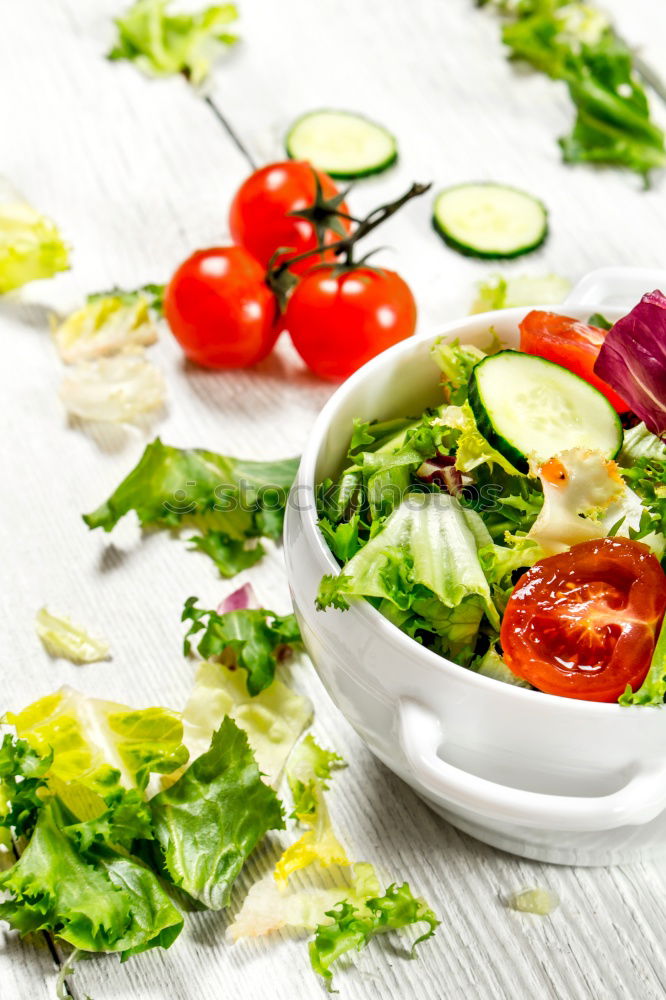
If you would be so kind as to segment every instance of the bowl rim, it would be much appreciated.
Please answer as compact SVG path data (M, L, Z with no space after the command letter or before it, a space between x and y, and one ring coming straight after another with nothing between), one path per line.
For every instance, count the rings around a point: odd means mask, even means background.
M415 334L382 352L355 372L336 389L320 411L309 433L293 488L306 491L306 504L297 508L311 548L316 554L323 573L339 573L340 568L319 530L316 513L315 470L325 436L338 410L353 391L385 366L392 364L424 343L446 336L453 337L461 328L478 323L491 325L499 320L521 319L531 308L551 311L558 306L549 305L524 306L473 314L445 323L434 332L430 330ZM446 674L454 670L456 679L463 679L488 694L492 693L521 702L526 706L549 708L555 712L590 712L596 717L633 716L636 711L663 706L623 706L619 704L564 697L505 683L478 673L432 651L404 633L364 599L353 600L345 614L352 616L379 633L388 641L429 668ZM606 305L597 308L564 303L567 313L582 318L596 311L622 316L624 310Z

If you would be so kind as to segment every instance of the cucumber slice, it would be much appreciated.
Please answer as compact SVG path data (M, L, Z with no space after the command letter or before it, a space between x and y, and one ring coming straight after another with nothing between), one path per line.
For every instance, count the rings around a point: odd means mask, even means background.
M287 155L293 159L306 160L336 179L351 179L366 176L383 171L396 162L398 154L396 140L385 128L353 112L325 109L307 113L296 120L288 132L285 141Z
M466 255L489 259L513 258L527 253L539 247L545 241L548 231L548 213L542 202L531 195L516 189L489 182L458 185L440 192L434 202L433 225L448 246Z
M600 451L608 459L614 458L622 446L623 432L619 416L602 393L578 376L551 361L516 351L506 350L485 358L474 367L469 384L469 400L480 431L492 445L522 471L528 472L530 458L541 464L557 453L572 448Z

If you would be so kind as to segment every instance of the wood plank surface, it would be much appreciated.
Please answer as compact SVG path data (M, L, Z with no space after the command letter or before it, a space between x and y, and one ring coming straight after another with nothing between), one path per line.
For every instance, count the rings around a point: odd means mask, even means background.
M163 279L193 248L226 240L228 199L248 169L244 157L207 108L181 81L148 81L131 66L104 61L112 36L110 19L123 5L111 0L26 0L0 9L0 170L59 224L73 248L73 270L53 281L29 286L18 301L0 302L0 439L3 457L1 548L4 579L0 652L1 706L14 709L66 682L94 695L141 705L163 703L180 709L191 687L193 668L181 657L180 609L190 593L211 607L230 589L205 558L161 534L143 539L129 519L110 536L86 531L79 514L95 507L133 465L150 436L139 430L101 433L66 421L56 394L62 370L47 334L47 309L75 304L86 291ZM666 198L663 180L648 193L627 173L563 167L555 139L567 129L571 113L563 88L537 76L520 77L501 54L497 21L466 0L417 0L400 4L366 0L241 0L243 41L216 71L211 93L239 138L260 163L281 156L281 137L290 121L309 107L336 106L358 109L391 127L400 142L401 163L386 175L360 184L351 196L359 212L400 193L414 178L444 185L473 178L493 178L534 190L551 208L552 236L541 252L502 271L565 274L574 281L593 267L611 264L665 265ZM665 995L666 868L662 862L610 870L566 869L522 861L478 844L435 817L408 788L372 757L329 701L305 656L291 667L294 684L316 703L315 734L350 762L331 788L331 811L351 855L374 862L386 882L405 879L437 909L444 923L416 961L409 962L396 942L379 941L341 971L337 984L346 1000L426 997L430 1000L658 1000ZM287 343L255 371L229 374L193 370L166 333L152 353L168 376L169 411L154 428L168 444L202 446L256 459L297 454L331 388L307 374ZM185 932L170 951L139 956L122 966L112 957L82 963L72 982L72 994L102 1000L205 1000L226 996L252 1000L308 1000L322 995L302 940L289 937L232 946L225 943L226 914L201 913L187 919ZM418 295L422 329L433 328L467 310L477 280L497 268L455 256L429 228L430 202L426 197L390 222L375 244L392 246L379 259L401 271ZM33 632L33 613L45 602L110 637L113 661L81 668L49 660ZM45 944L22 943L3 929L0 933L0 998L15 1000L53 996L54 966ZM650 0L606 3L629 39L657 62L666 32L666 9ZM274 547L264 561L238 579L251 579L263 604L284 611L289 605L281 551ZM535 883L556 889L563 903L547 920L506 910L502 894ZM234 893L232 916L250 884L276 855L277 836L253 858Z

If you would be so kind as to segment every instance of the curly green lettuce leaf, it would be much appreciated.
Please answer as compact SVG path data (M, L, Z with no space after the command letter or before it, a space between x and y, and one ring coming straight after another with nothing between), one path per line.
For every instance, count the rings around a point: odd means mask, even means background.
M460 431L460 435L457 441L456 458L456 468L463 472L470 472L480 466L486 464L493 468L497 466L510 475L519 478L522 474L511 462L491 445L478 429L470 404L466 401L459 405L449 405L442 410L440 420L443 425Z
M119 952L122 958L159 946L166 948L175 940L183 926L182 916L171 903L153 872L136 859L103 845L96 845L86 852L78 848L66 831L72 818L57 799L52 799L43 804L33 835L20 858L12 868L0 875L0 888L10 896L0 904L0 917L21 933L47 931L79 949L95 952Z
M149 808L141 793L136 789L121 789L105 797L106 807L103 812L67 827L68 836L76 841L80 849L89 850L93 845L100 844L124 848L129 851L136 840L153 840L152 820Z
M32 831L43 802L43 794L46 787L45 777L52 763L52 753L45 756L38 755L27 741L16 738L9 734L5 734L0 747L0 827L3 834L13 832L15 836L27 835ZM4 837L5 847L10 843L10 837Z
M618 700L621 705L662 705L666 697L666 621L662 623L660 633L653 654L648 672L641 686L634 692L629 684Z
M288 493L298 467L298 458L269 462L234 459L201 449L179 449L165 445L158 438L147 446L138 464L120 484L106 502L83 519L90 529L101 528L108 532L130 511L135 510L141 525L173 530L188 525L196 527L204 537L211 533L216 536L207 542L198 542L198 547L213 558L222 575L230 576L256 561L254 544L262 536L278 539L281 535Z
M69 268L69 252L55 224L40 214L17 193L0 180L0 295L22 286L31 281L49 278Z
M651 457L646 455L637 459L632 467L621 471L627 484L626 493L634 498L633 509L633 519L628 516L620 532L649 545L659 558L663 558L666 541L666 457Z
M122 788L144 790L152 773L169 774L187 761L187 751L182 742L183 731L180 719L174 711L160 707L138 709L86 696L67 686L38 700L17 713L8 712L4 720L15 727L18 736L26 740L40 754L54 753L48 776L64 782L76 782L105 799Z
M473 314L520 306L532 306L562 303L571 289L571 282L555 273L543 276L521 275L505 277L497 274L478 284L477 296L471 306L470 313Z
M67 617L52 614L45 607L36 612L35 625L37 634L50 656L65 658L75 663L93 663L109 658L110 649L107 641L93 636L83 627L75 624Z
M479 596L482 609L495 627L500 627L497 611L492 601L488 582L479 561L478 548L492 541L478 514L464 508L448 494L425 494L410 494L385 522L381 529L344 567L344 574L333 579L325 577L320 588L316 606L321 610L330 605L344 607L348 597L372 597L387 600L401 610L413 609L419 612L419 601L437 598L428 618L434 614L438 605L448 609L458 607L466 598Z
M311 734L308 734L291 754L287 771L287 779L294 802L293 816L303 822L309 817L313 816L316 810L315 788L319 786L322 790L327 790L333 771L346 766L343 758L334 751L322 749Z
M181 73L197 87L208 77L213 63L224 47L237 42L237 37L226 30L226 26L235 21L239 15L235 4L229 3L211 6L195 13L168 14L169 0L137 0L123 15L115 20L118 36L115 46L108 54L110 60L130 60L146 75L161 77Z
M461 345L457 339L452 342L441 339L435 342L431 349L431 356L442 372L442 384L446 401L452 404L459 405L467 401L467 388L473 367L485 357L487 353L472 345Z
M244 674L236 668L218 662L204 661L198 667L193 688L183 713L184 742L190 752L191 759L196 758L208 748L214 732L220 725L225 716L230 716L246 734L260 770L270 785L276 787L293 746L312 718L312 706L308 699L298 694L276 677L267 688L256 695L249 695Z
M173 785L161 792L149 802L155 835L162 849L165 868L175 885L209 908L220 909L228 905L231 889L247 858L268 830L284 828L282 807L273 789L264 783L246 735L231 718L225 718L213 736L209 750L196 759Z
M52 335L61 358L67 364L76 364L127 350L149 346L157 340L157 327L155 321L155 293L142 288L129 292L116 289L110 292L88 296L86 304L53 324ZM147 286L153 289L158 286Z
M322 977L330 990L332 983L331 965L339 958L351 950L360 951L378 934L425 922L427 929L414 943L412 951L421 943L433 936L440 922L424 899L413 896L408 884L404 882L401 886L391 885L383 896L367 899L361 908L345 901L326 915L331 918L331 922L318 927L309 948L312 969Z
M184 651L187 656L191 650L193 636L200 636L196 649L203 658L221 657L226 664L243 669L247 674L247 689L250 695L257 695L273 682L278 659L285 649L300 648L302 644L300 630L293 614L280 616L266 609L244 609L222 613L196 607L196 597L191 597L186 600L181 619L191 623L184 639Z
M513 9L503 8L502 13L508 16L501 35L513 58L523 59L552 78L566 82L577 116L572 132L560 141L565 162L586 162L615 165L631 169L645 176L651 169L666 166L666 151L663 131L652 121L646 93L634 73L632 52L615 33L606 16L591 5L574 0L524 0Z

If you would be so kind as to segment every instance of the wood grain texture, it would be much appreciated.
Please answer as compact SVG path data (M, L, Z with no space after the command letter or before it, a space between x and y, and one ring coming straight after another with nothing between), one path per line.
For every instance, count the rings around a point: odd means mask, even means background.
M3 487L0 532L4 582L0 652L3 706L15 708L63 683L115 700L183 706L194 669L181 658L179 617L184 599L194 593L210 606L233 586L218 579L208 560L161 534L142 539L129 519L110 536L86 531L79 514L98 505L137 459L149 436L138 430L100 433L65 420L55 391L62 371L46 334L46 306L73 305L88 290L161 279L193 248L226 239L226 204L247 168L235 145L181 81L147 81L130 66L104 62L116 0L34 0L2 7L0 83L12 100L0 102L1 169L39 206L57 219L74 249L72 272L26 289L22 301L0 303ZM280 138L291 119L307 108L330 105L357 108L385 123L400 138L401 164L385 175L359 185L352 197L360 211L402 191L413 178L446 184L475 177L518 183L542 196L551 208L552 235L542 252L502 270L563 273L573 279L601 264L663 264L666 205L663 183L645 195L631 175L562 167L554 138L567 129L571 110L561 87L534 75L519 80L499 48L497 23L466 0L423 0L391 5L374 0L242 0L242 43L215 75L214 97L243 142L261 163L280 156ZM600 871L549 867L516 859L478 844L435 817L406 787L371 756L329 701L305 657L291 667L294 684L316 702L316 736L342 753L351 765L335 779L330 808L352 856L374 861L386 882L404 877L438 909L443 925L417 961L408 962L398 941L377 943L339 975L345 1000L419 996L476 1000L658 1000L666 993L666 970L661 929L666 918L666 872L662 864ZM153 352L169 379L169 412L155 428L169 444L196 445L256 458L297 454L331 388L308 376L287 344L255 371L231 375L189 370L167 333ZM139 956L123 966L110 957L81 964L72 992L102 1000L188 1000L237 995L245 1000L308 1000L321 995L302 941L288 937L228 947L223 939L228 915L203 913L188 918L184 934L169 952ZM424 199L390 222L377 241L397 248L382 257L408 277L418 296L423 327L434 327L468 308L475 281L495 268L451 254L429 228L430 203ZM33 631L33 612L44 603L90 625L112 641L113 661L84 668L48 660ZM0 931L0 994L4 1000L51 995L54 975L48 949ZM649 0L612 1L624 33L652 56L666 30L664 11ZM286 611L289 602L280 550L274 547L263 562L238 580L251 579L262 603ZM548 920L514 913L502 905L502 894L535 883L555 888L563 902ZM281 837L274 837L255 855L234 893L233 915L248 886L275 856Z

